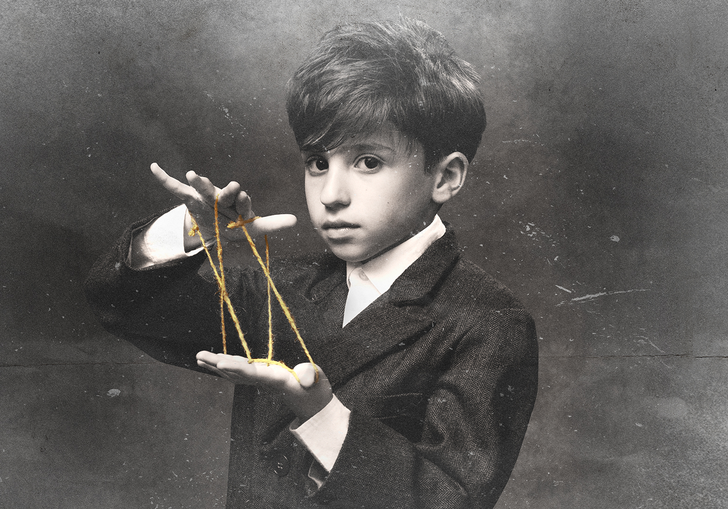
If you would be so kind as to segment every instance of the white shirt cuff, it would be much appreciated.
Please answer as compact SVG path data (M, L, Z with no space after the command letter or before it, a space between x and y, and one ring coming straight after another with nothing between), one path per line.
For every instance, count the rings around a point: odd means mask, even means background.
M188 211L184 205L180 205L161 216L150 224L134 232L130 249L129 262L133 268L140 269L191 256L199 252L201 247L186 253L184 247L184 236L188 234L184 229L185 217Z
M327 472L331 471L342 447L348 430L350 415L350 410L343 405L334 394L331 401L319 412L302 424L298 426L298 418L289 426L292 433L311 453L319 464L325 468Z

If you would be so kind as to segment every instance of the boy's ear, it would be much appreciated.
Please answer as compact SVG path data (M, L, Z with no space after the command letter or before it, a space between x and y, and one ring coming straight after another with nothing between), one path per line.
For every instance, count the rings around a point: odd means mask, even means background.
M453 152L439 161L432 170L435 177L435 183L432 196L433 201L441 205L456 195L463 186L469 165L467 157L463 154L459 152Z

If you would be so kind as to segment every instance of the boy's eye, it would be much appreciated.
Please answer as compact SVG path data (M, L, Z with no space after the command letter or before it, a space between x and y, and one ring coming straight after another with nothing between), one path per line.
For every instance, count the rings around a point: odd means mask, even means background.
M306 163L306 167L311 171L316 172L322 172L327 170L329 166L328 161L324 159L319 157L309 159Z
M382 163L378 158L371 156L365 156L360 159L357 162L356 166L363 169L370 170L374 170L380 167Z

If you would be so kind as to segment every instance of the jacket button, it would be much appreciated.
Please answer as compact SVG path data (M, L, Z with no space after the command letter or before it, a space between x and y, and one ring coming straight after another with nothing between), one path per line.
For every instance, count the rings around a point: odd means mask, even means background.
M290 461L287 455L283 453L279 453L272 458L272 469L275 474L280 477L283 477L287 475L290 469Z

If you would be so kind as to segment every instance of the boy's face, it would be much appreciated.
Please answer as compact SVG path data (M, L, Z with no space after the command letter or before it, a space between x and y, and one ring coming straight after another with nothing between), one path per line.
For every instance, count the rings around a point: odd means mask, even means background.
M351 139L331 151L319 152L301 152L305 162L305 192L311 220L316 230L337 257L350 262L365 261L408 239L429 224L436 213L438 206L432 199L436 176L425 172L423 150L418 142L409 143L407 139L393 128L384 127L374 134Z

